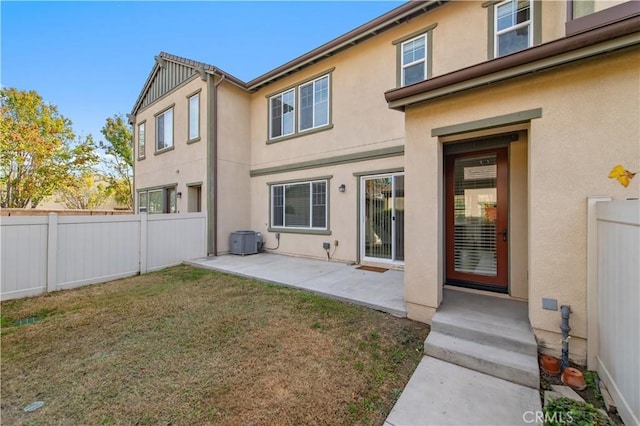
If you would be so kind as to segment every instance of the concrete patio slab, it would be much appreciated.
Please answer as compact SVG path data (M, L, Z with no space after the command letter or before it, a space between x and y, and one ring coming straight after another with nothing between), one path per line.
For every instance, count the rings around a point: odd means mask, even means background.
M364 306L400 317L406 317L406 306L404 300L403 271L389 270L381 273L357 269L357 266L341 263L266 253L244 256L228 255L196 259L184 263L190 265L219 271L301 289Z
M424 356L385 422L386 426L415 425L503 425L533 424L536 413L541 411L539 391L465 368L435 358Z

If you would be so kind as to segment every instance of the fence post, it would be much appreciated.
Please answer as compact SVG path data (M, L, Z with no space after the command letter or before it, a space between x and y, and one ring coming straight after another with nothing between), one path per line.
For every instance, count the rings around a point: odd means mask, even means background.
M598 234L597 211L597 203L603 201L611 201L613 198L606 196L589 196L587 200L587 308L587 366L589 370L597 371L597 357L599 354L598 311L598 270L597 266L598 262Z
M48 213L48 229L47 252L47 285L46 289L48 293L57 290L57 265L58 225L57 214L53 213Z
M143 274L147 273L147 244L148 240L147 236L148 228L148 217L146 212L139 213L140 219L140 274Z

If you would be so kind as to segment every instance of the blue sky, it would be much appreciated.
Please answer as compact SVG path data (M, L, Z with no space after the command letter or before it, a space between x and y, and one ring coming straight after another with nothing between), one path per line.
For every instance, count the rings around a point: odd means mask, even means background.
M84 135L91 134L98 140L102 138L100 131L106 118L117 113L129 113L154 63L154 56L163 51L214 65L245 81L250 80L381 15L404 3L400 1L277 1L117 2L70 1L60 2L4 1L0 2L1 23L0 84L4 87L15 87L22 90L36 90L47 102L57 105L61 114L72 120L76 134Z

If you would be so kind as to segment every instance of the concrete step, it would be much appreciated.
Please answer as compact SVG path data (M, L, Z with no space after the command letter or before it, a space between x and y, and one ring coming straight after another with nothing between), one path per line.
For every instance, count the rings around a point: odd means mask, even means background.
M507 318L487 313L467 310L459 313L457 308L439 310L432 320L432 331L438 332L460 338L486 344L532 356L537 357L537 344L528 322L511 318Z
M538 390L540 382L537 355L525 354L498 346L481 342L475 339L471 340L453 336L432 329L425 343L425 351L426 355L518 384Z

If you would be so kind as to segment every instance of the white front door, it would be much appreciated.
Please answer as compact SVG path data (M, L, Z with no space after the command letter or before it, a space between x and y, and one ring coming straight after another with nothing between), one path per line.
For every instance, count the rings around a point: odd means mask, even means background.
M404 174L386 174L381 175L361 177L361 244L361 260L370 261L402 264L404 260Z

